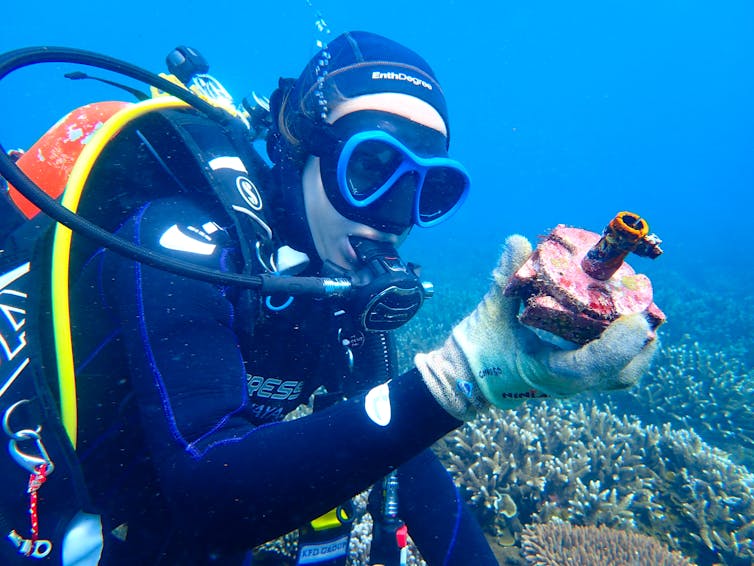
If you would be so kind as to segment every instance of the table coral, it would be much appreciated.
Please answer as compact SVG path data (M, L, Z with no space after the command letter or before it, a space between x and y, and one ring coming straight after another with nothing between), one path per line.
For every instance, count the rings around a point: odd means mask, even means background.
M677 344L661 348L650 371L642 380L639 386L631 389L614 399L621 410L640 416L644 422L657 424L668 422L677 428L681 427L694 430L706 441L729 452L741 463L754 466L754 373L738 359L723 351L712 351L687 337Z
M522 533L522 544L523 552L528 564L535 566L597 566L627 564L638 564L658 566L692 566L691 562L676 551L671 552L655 539L647 536L605 527L579 526L553 522L545 525L529 525Z

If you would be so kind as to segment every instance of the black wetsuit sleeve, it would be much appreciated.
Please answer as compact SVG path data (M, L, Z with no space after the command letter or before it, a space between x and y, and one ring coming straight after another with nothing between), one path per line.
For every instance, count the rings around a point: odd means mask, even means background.
M148 446L161 485L186 537L205 540L222 549L248 548L294 529L365 489L460 424L436 403L415 369L389 382L389 421L378 425L367 410L364 394L297 420L255 426L248 413L244 362L234 330L236 313L225 288L181 277L114 256L109 259L110 299L120 321L129 365L129 372ZM163 218L178 211L163 203L145 207L121 229L120 234L138 244L159 249L167 226ZM216 268L228 268L224 252L218 248L206 254L176 251L177 256ZM387 404L381 403L381 415L385 417Z

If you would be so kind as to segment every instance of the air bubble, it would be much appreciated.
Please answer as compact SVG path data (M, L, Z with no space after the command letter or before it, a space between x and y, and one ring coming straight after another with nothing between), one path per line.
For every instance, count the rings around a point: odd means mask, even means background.
M328 66L332 56L328 50L327 36L331 35L331 31L321 12L315 9L312 0L306 0L307 6L313 9L315 13L315 28L319 36L315 38L315 44L320 53L314 71L317 78L317 83L315 96L322 111L320 116L323 121L326 121L329 111L324 90L325 86L325 78L328 74Z

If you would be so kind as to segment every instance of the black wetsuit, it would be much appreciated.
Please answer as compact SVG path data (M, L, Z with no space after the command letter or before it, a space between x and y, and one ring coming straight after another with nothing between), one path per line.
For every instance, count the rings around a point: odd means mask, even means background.
M80 438L78 450L97 511L102 513L106 543L104 564L142 564L240 563L248 549L301 526L378 481L399 466L400 514L429 564L494 564L491 552L445 469L427 447L460 424L435 401L415 369L394 378L389 385L391 414L388 426L377 424L366 413L364 391L384 379L384 350L390 337L380 334L369 335L363 346L353 346L354 370L348 371L347 353L336 335L342 324L326 302L298 297L285 309L273 310L237 288L226 288L170 274L123 258L109 251L97 250L77 267L72 302L74 341L79 396ZM204 198L180 197L158 199L138 207L116 232L130 241L205 266L228 271L239 270L239 255L230 229L215 229L223 216ZM344 378L358 384L348 398L297 420L281 420L321 386L338 392Z

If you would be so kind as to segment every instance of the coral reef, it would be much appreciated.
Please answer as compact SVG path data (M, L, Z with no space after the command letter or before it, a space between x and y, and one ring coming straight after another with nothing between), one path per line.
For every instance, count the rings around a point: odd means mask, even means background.
M647 536L606 527L578 526L553 522L545 525L540 524L527 526L522 533L522 547L524 556L529 564L536 566L594 566L640 564L659 566L692 566L691 562L679 553L670 551L656 540Z
M754 369L754 341L754 296L741 296L742 288L719 289L719 280L709 281L714 293L671 272L653 274L657 302L668 315L670 321L659 330L663 345L650 372L637 388L602 396L584 406L565 402L531 403L515 411L491 411L439 442L436 449L490 533L509 550L525 539L534 525L558 523L609 527L652 537L702 564L751 564L754 560L754 477L742 464L754 465ZM458 283L457 273L439 276L436 299L428 301L417 318L398 332L400 366L410 367L414 353L438 346L456 322L473 309L490 282L483 277ZM350 563L365 564L372 524L366 513L357 519L351 542ZM423 564L415 548L411 548L411 564ZM295 536L287 536L288 553L295 552Z
M754 365L754 343L751 338L754 334L754 296L745 272L722 278L719 271L708 272L702 269L692 270L693 277L684 276L680 272L664 269L658 264L651 269L656 303L661 306L668 316L668 323L661 328L661 335L667 344L675 344L685 340L686 333L709 349L721 351L749 366Z
M493 410L445 438L435 447L484 524L490 528L502 545L514 545L524 525L558 520L578 525L602 525L648 534L704 564L754 559L754 478L744 467L734 464L725 453L704 443L699 436L690 431L676 431L669 427L642 426L637 419L617 418L608 407L600 408L595 404L570 409L565 403L531 403L515 411Z
M730 453L736 461L754 468L754 407L751 402L754 397L754 371L746 369L740 360L722 352L711 352L695 341L686 336L682 342L660 349L650 372L642 378L640 385L621 394L611 396L610 403L618 411L637 415L646 423L659 424L667 422L678 428L682 427L694 430L707 442Z

